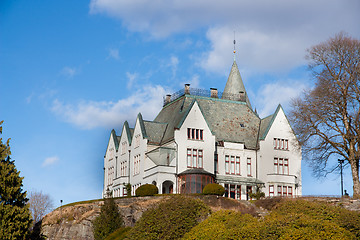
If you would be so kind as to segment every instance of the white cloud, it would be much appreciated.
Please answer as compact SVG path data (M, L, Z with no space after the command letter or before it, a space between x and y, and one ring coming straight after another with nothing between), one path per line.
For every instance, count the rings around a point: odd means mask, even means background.
M108 55L107 59L111 58L117 60L119 59L119 50L115 48L111 48L109 49L108 50Z
M253 69L261 69L261 71L276 72L287 71L296 66L304 63L305 49L312 44L307 41L300 41L297 35L291 35L281 36L274 34L266 34L259 31L250 30L236 33L236 60L240 68ZM202 67L208 71L215 72L227 73L233 57L233 31L235 30L225 26L226 27L218 27L210 28L207 33L207 37L211 43L211 49L203 55L199 62Z
M279 104L286 108L290 105L292 99L298 97L307 86L299 80L289 80L285 82L280 82L270 83L265 85L261 87L257 93L257 97L254 103L252 103L253 107L258 107L257 109L260 117L265 117L271 114L273 114Z
M231 61L233 32L236 31L238 59L252 68L276 71L286 71L299 64L303 63L305 49L326 39L338 32L345 31L355 37L360 37L360 29L357 24L360 20L360 2L356 0L320 0L316 1L310 0L297 1L279 0L270 1L266 0L255 1L251 0L232 0L218 1L196 0L168 1L164 0L153 1L149 0L120 1L113 0L92 0L90 4L90 14L106 14L121 20L122 24L130 30L145 33L156 39L163 38L175 33L187 33L201 29L207 30L207 37L212 47L209 51L204 53L200 64L208 71L224 72Z
M127 80L128 78L127 88L130 89L131 89L135 82L138 76L138 74L136 73L132 73L126 72Z
M42 164L43 168L44 167L55 164L56 163L60 160L59 159L57 156L52 156L54 157L49 157L44 160Z
M134 122L137 115L140 111L142 114L144 119L152 120L162 107L163 101L163 97L167 92L162 86L144 86L128 98L122 99L116 102L106 101L99 102L93 101L82 101L77 104L65 104L58 100L54 100L51 110L65 121L83 129L91 129L99 127L113 128L120 127L122 123L127 119L130 123Z
M71 78L75 75L78 74L78 70L74 67L69 67L68 66L64 67L61 71L61 74L67 77Z

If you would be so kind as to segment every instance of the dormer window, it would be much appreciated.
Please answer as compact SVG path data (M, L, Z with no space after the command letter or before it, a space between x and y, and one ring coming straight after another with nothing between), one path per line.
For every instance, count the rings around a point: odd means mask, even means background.
M195 140L203 140L203 129L199 129L189 128L187 130L187 135L188 139Z

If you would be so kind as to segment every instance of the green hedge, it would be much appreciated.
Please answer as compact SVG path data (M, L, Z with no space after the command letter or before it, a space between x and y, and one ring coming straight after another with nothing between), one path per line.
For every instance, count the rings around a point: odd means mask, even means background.
M270 213L261 219L256 218L246 214L242 214L235 211L219 211L213 214L207 219L195 227L182 238L184 239L360 239L360 214L354 211L350 211L339 207L335 207L324 203L315 202L311 202L303 200L283 200L276 205Z
M201 201L201 200L179 195L175 195L167 199L161 201L160 204L155 207L144 212L140 219L130 231L126 239L178 239L182 237L185 233L189 231L201 221L208 217L211 212L210 208Z
M144 184L146 185L142 185L136 189L135 194L137 197L148 196L155 196L153 195L158 194L158 189L155 185L151 184Z
M203 190L203 194L208 195L214 195L223 196L225 192L225 191L224 187L216 183L210 183L205 186Z

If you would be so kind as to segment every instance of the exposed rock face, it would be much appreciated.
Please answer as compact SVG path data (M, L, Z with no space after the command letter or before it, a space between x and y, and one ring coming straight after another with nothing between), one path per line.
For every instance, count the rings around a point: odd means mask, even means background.
M103 201L98 201L96 202L79 204L72 206L65 206L61 209L57 209L45 216L42 222L42 233L51 240L90 240L94 239L92 229L92 220L98 216L100 212L100 207L103 203ZM125 226L134 226L135 222L141 217L144 211L156 204L165 197L142 197L140 198L128 198L116 199L115 201L123 215Z
M100 212L100 207L103 203L103 200L90 203L80 203L73 206L65 206L61 209L57 209L45 216L42 222L42 233L51 240L93 240L92 225L92 220L96 218ZM163 199L168 198L168 196L156 196L152 197L124 198L114 199L122 214L125 225L132 227L141 217L143 212L159 203ZM255 216L263 216L267 214L266 210L257 208L256 206L249 202L245 201L239 201L227 198L212 196L193 196L193 197L202 199L214 212L221 209L226 209L239 211L243 213L248 213ZM353 211L360 211L360 200L332 198L324 198L315 197L311 198L302 198L311 201L322 201L337 205Z

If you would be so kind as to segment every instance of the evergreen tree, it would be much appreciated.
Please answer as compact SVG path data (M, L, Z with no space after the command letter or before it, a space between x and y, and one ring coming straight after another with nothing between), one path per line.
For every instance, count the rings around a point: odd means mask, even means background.
M101 207L101 211L99 216L93 220L93 229L94 237L96 240L100 240L104 239L109 235L119 228L123 226L123 219L113 198L105 198L104 203Z
M10 159L11 151L10 153L9 139L4 143L2 142L2 138L0 138L0 239L6 240L9 239L25 239L28 233L31 222L31 215L27 203L26 192L23 191L22 186L23 177L19 176L20 172L16 168L14 162ZM0 121L0 134L2 134L2 126L3 121Z

